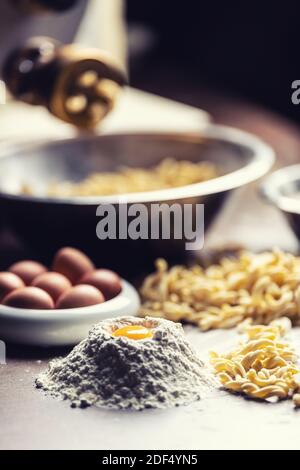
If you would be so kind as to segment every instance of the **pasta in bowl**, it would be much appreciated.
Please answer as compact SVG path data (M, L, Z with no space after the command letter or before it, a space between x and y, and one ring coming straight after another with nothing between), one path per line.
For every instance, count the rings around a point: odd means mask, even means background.
M89 255L99 264L108 266L124 275L135 274L151 266L154 257L163 256L179 259L186 255L185 239L175 238L173 225L168 239L154 239L150 236L133 240L129 237L122 239L117 237L99 240L95 233L97 223L96 210L110 204L119 213L135 204L142 204L150 214L152 205L163 205L169 207L174 203L181 207L185 204L191 205L193 219L199 203L205 205L205 230L207 230L225 201L232 191L263 176L270 168L274 160L274 154L271 148L254 136L239 130L222 126L210 125L200 133L153 133L115 134L99 136L80 137L63 141L3 146L0 161L0 196L1 212L8 226L30 245L34 245L35 250L52 253L61 246L71 245L83 250L89 247Z

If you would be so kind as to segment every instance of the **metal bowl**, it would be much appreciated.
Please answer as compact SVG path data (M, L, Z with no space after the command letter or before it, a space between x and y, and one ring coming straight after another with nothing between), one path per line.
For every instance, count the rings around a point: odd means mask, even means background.
M161 256L178 261L185 256L185 242L181 240L115 240L99 241L96 236L96 209L101 204L120 204L120 196L61 198L50 198L45 195L47 186L54 181L78 181L95 171L111 171L122 165L133 167L148 167L156 164L165 157L190 160L194 162L205 161L215 162L221 172L221 176L206 182L171 189L123 195L127 205L138 202L147 204L164 202L197 203L205 203L205 228L208 228L211 222L232 190L256 180L267 172L273 164L274 159L273 150L256 137L236 129L211 124L200 135L183 133L152 134L148 133L97 136L47 143L6 147L0 153L0 209L8 225L38 252L42 259L46 261L52 256L56 249L64 245L71 245L82 249L94 258L97 265L109 266L123 273L136 272L143 268L157 256ZM36 196L20 195L20 188L25 183L36 189Z
M300 241L300 164L297 164L279 169L266 178L262 185L262 192L266 199L283 212L289 222L297 237Z

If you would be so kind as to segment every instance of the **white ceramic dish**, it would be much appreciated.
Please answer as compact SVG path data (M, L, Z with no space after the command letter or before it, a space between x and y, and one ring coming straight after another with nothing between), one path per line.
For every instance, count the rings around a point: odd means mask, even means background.
M104 319L128 315L136 316L140 305L139 296L135 288L127 282L122 279L122 292L115 298L102 304L88 307L72 309L56 310L35 310L14 308L0 305L0 339L4 341L37 346L59 346L76 344L86 337L88 332L92 325Z

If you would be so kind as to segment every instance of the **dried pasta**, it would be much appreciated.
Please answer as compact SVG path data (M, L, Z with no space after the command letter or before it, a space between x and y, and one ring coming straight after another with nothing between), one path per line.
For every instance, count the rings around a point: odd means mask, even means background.
M202 182L217 177L219 173L216 167L213 163L207 162L194 163L189 161L179 161L170 158L162 160L157 166L150 168L135 168L123 167L114 172L105 172L93 173L81 182L77 183L66 182L60 183L53 183L48 190L48 195L61 197L68 196L93 196L132 193L157 190L177 187ZM24 191L31 192L31 188L24 187Z
M299 392L300 378L300 371L297 363L298 358L291 346L282 339L292 326L290 320L284 317L274 321L269 326L259 325L252 325L250 321L245 322L242 329L247 334L247 340L227 354L221 355L211 352L211 362L218 377L223 387L230 391L244 394L251 398L269 401L276 401L293 397L294 403L296 407L300 406L300 396Z
M268 324L272 321L283 316L290 318L295 325L300 321L300 258L276 249L270 252L256 254L244 251L234 258L225 257L220 262L205 269L198 265L191 268L176 266L169 269L167 263L160 258L156 263L157 271L146 278L142 286L141 291L143 302L141 310L141 316L157 316L176 321L185 321L198 325L202 331L220 328L233 328L249 317L255 324Z

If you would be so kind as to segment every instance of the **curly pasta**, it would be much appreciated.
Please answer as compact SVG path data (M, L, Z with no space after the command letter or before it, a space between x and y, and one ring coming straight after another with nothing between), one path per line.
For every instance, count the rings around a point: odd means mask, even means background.
M136 168L122 167L114 172L105 172L93 173L79 183L66 182L58 183L53 183L48 190L48 194L52 196L62 197L67 196L89 196L108 195L132 193L157 190L177 187L206 181L216 177L220 174L215 164L205 161L197 163L181 160L181 161L169 158L161 161L157 166L150 168ZM23 192L32 193L31 188L24 186Z
M169 269L167 263L160 258L156 263L157 271L146 278L141 289L143 304L141 310L141 316L160 316L175 321L186 321L198 325L202 331L220 328L233 328L249 317L255 324L268 324L272 321L283 316L290 318L295 325L300 319L300 258L276 249L271 252L256 254L248 252L242 252L237 258L223 258L219 264L213 265L205 269L199 266L188 268L181 266L176 266Z
M247 336L247 341L242 343L235 349L228 354L220 355L214 352L211 353L211 362L214 368L215 372L224 388L230 391L244 394L251 398L269 401L275 401L292 397L294 401L295 406L300 406L300 394L298 393L300 384L300 372L297 362L298 358L294 351L288 343L283 342L282 337L288 332L291 327L291 323L289 319L284 318L271 322L270 326L258 325L251 325L251 322L246 321L242 328Z

